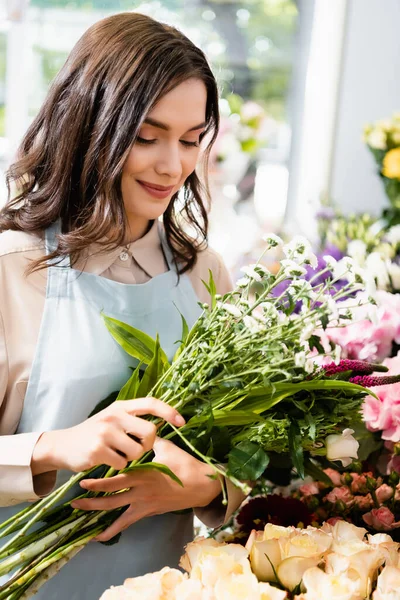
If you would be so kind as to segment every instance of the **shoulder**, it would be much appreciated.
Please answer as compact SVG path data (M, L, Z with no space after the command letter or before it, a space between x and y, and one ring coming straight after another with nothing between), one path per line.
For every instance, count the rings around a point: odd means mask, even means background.
M194 288L201 301L209 301L206 296L207 292L205 287L202 281L208 282L209 276L209 271L211 271L216 285L217 292L222 295L232 290L233 288L231 277L222 257L213 249L208 247L198 252L196 263L190 272L188 273Z
M0 233L0 259L9 256L28 254L39 252L44 249L44 239L42 235L20 231L13 231L9 230L4 232Z

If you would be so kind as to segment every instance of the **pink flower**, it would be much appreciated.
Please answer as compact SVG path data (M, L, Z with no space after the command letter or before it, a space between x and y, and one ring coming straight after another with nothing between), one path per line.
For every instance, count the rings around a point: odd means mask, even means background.
M316 482L310 482L312 483L305 484L301 486L300 486L299 490L303 495L304 496L309 496L314 495L319 493L319 488Z
M353 493L363 493L367 492L366 483L367 479L367 475L372 477L374 475L370 472L364 474L352 473L351 474L353 478L351 485L351 489Z
M395 522L395 518L393 514L389 508L385 507L381 507L378 509L374 509L367 513L363 515L363 519L367 525L378 531L389 531L398 527L400 527L400 522Z
M357 321L346 327L330 329L328 333L330 339L341 346L343 350L342 358L356 359L374 362L380 362L390 355L393 341L400 342L400 298L398 294L391 294L380 290L377 294L377 323L372 323L368 318L368 305L360 306L357 310L355 316Z
M344 519L340 517L331 517L325 522L327 523L333 527L338 521L343 521Z
M339 501L344 503L346 507L350 507L354 502L354 498L350 491L345 485L341 487L336 487L330 492L325 496L325 500L334 504Z
M400 383L396 383L388 386L379 386L374 389L374 393L378 396L379 400L371 396L367 396L364 402L363 409L363 417L369 430L375 431L382 430L382 439L387 441L396 442L400 441ZM395 358L387 359L383 363L389 368L388 375L400 374L400 352Z
M373 505L373 501L371 496L372 495L368 494L365 496L355 496L354 499L355 504L360 511L367 511L371 509Z
M382 484L381 486L376 489L376 494L378 502L381 504L385 502L390 499L393 495L393 488L386 484Z
M339 472L331 468L326 468L325 470L324 468L324 473L331 479L334 486L340 486L341 484L341 476Z

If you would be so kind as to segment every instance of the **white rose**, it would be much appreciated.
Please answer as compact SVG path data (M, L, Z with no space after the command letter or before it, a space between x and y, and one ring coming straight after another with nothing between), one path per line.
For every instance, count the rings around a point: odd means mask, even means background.
M320 558L308 558L293 556L283 560L278 567L277 572L278 579L287 590L292 591L302 582L304 573L309 569L318 565L320 561Z
M247 550L242 546L238 544L222 544L217 547L202 545L201 553L197 554L195 561L192 556L190 559L191 565L190 578L200 580L205 587L214 587L218 579L231 576L233 573L238 574L251 574L251 568L249 563ZM187 551L188 555L191 550Z
M171 600L214 600L212 592L205 590L199 580L190 579L186 579L179 583L176 587L174 596L172 596Z
M342 434L338 435L334 434L327 436L325 442L327 459L333 461L341 461L344 468L351 464L352 460L358 457L359 442L353 437L354 430L349 429L345 429Z
M398 542L394 542L390 535L383 533L373 535L369 534L368 537L368 542L371 546L378 547L384 553L385 557L385 566L397 566L398 564L400 544Z
M329 525L329 531L327 530L328 524L324 522L324 530L332 534L333 540L333 544L345 542L356 541L363 541L367 530L364 528L356 526L346 521L341 520L336 522L334 526Z
M249 557L252 570L260 581L274 581L276 580L274 572L282 560L281 551L278 538L264 539L264 534L265 533L253 530L246 544L246 547L249 551Z
M249 598L256 600L260 600L260 595L257 577L251 573L245 574L232 574L227 577L220 578L216 583L213 591L215 600L246 600Z
M338 577L335 575L325 573L317 567L313 567L305 572L303 576L303 583L307 591L302 596L304 600L361 600L358 591L358 584L347 577L342 576Z
M133 600L140 600L140 596L134 597L136 596L123 586L116 586L112 587L104 592L99 600L131 600L133 597ZM157 600L158 596L155 596L156 600Z
M260 600L285 600L287 597L287 592L283 590L277 589L276 587L272 586L268 583L264 582L259 582Z
M378 578L377 583L377 587L372 596L373 600L396 600L399 598L400 580L400 569L396 568L392 566L385 566Z
M370 547L362 542L350 542L341 544L340 550L336 545L336 552L328 554L326 561L326 572L332 574L339 576L347 576L351 573L352 579L357 580L359 593L362 598L369 596L371 589L371 584L376 578L378 572L378 568L382 565L385 559L383 552L378 548Z
M187 576L177 569L173 569L165 567L160 571L133 578L126 579L123 586L129 593L126 599L139 600L172 600L176 597L174 591L176 586L184 580Z

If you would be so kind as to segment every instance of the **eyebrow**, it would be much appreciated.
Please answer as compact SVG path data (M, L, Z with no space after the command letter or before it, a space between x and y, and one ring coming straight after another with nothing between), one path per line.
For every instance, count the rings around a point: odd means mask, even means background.
M145 118L144 123L158 128L166 131L170 131L170 127L166 124L151 118ZM187 132L194 131L205 128L207 122L203 122L189 129Z

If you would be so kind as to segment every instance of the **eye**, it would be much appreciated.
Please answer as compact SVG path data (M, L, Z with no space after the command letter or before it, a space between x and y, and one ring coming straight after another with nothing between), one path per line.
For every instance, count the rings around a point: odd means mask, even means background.
M199 147L199 142L193 142L182 140L180 140L183 145L187 147Z
M154 139L147 139L139 137L136 138L136 143L138 143L144 145L149 145L155 143L156 140Z

